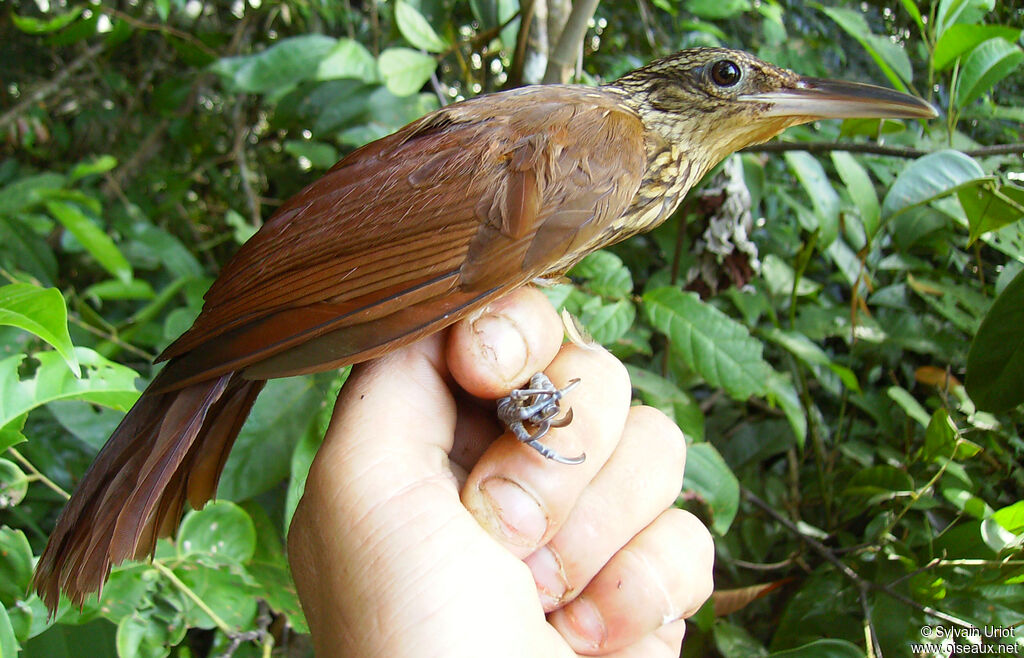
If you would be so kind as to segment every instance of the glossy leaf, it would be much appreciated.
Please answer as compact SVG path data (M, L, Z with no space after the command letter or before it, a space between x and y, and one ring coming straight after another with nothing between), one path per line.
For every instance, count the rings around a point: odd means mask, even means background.
M239 92L264 93L292 87L300 82L317 76L321 61L330 56L337 46L337 39L322 35L310 34L284 39L262 52L256 54L218 59L209 69L218 74L231 89Z
M110 361L88 348L77 347L75 353L85 376L78 379L71 373L55 352L39 352L32 356L38 363L34 373L25 379L19 376L18 368L26 356L17 355L0 360L0 428L35 408L54 400L71 399L83 400L126 411L135 401L139 394L134 385L136 373L130 369Z
M44 34L57 31L62 29L76 20L82 12L84 8L80 6L72 9L66 13L60 14L48 19L42 19L29 16L21 16L12 12L9 14L12 22L17 28L23 32L30 34Z
M1017 71L1024 60L1024 50L999 36L984 42L972 50L963 63L957 85L956 100L958 106L964 107L988 91L997 83Z
M25 474L17 464L6 459L0 458L0 510L17 506L24 498L28 490L28 481Z
M5 525L0 528L0 607L7 607L24 598L32 577L34 563L32 550L25 535L21 530L13 529Z
M377 82L379 78L376 61L370 51L360 43L351 39L344 38L338 40L336 44L318 63L315 76L315 80L354 79L369 83Z
M907 91L906 83L912 81L912 67L909 57L903 48L887 38L873 34L862 13L851 9L832 7L825 7L818 5L819 9L827 15L845 31L862 45L889 80L892 85L902 91Z
M883 202L882 209L882 217L888 220L910 209L955 192L959 187L971 184L985 177L985 172L975 160L956 150L942 150L919 158L903 170L892 185Z
M956 194L968 219L970 231L970 241L973 242L983 235L1024 219L1024 187L1010 183L1004 183L994 180L983 180L971 185L961 187Z
M945 409L938 409L932 415L925 432L925 442L923 455L925 459L933 461L953 457L957 436L956 428Z
M838 237L840 201L820 162L806 151L786 152L785 159L800 182L811 201L820 227L819 242L825 248Z
M710 506L712 516L711 528L717 533L723 535L730 529L739 507L740 492L738 480L714 446L708 443L697 443L689 446L687 450L687 464L683 486L684 490L692 490Z
M887 389L887 396L892 400L911 418L917 421L922 427L926 428L932 420L929 415L917 400L904 388L897 386L892 386Z
M676 423L689 441L700 442L704 440L704 416L697 401L688 393L671 381L656 374L629 364L626 364L633 390L644 403L660 410Z
M747 0L687 0L684 4L687 12L708 20L718 20L732 17L751 9L751 3Z
M431 52L439 53L449 49L449 44L435 32L433 28L427 20L415 7L403 0L397 0L395 7L395 17L399 30L408 42L418 48Z
M982 43L994 38L1002 38L1009 42L1015 42L1021 37L1022 29L1003 25L955 24L943 33L935 45L933 57L933 66L936 71L942 71L952 67L958 58L974 49Z
M1018 501L1010 505L997 510L992 515L991 519L1010 532L1016 535L1024 534L1024 501Z
M179 555L206 554L222 556L226 559L242 564L252 557L256 548L256 531L252 521L243 509L231 502L221 500L209 504L202 510L189 512L182 521L176 541Z
M69 181L74 182L91 175L97 175L114 169L117 165L117 159L110 154L104 154L83 162L76 164L69 173Z
M853 155L844 151L835 151L830 155L840 177L848 190L849 196L857 209L866 234L870 238L874 237L880 227L881 215L879 200L869 174Z
M109 273L122 281L127 282L132 279L132 269L127 260L113 241L99 226L75 205L62 201L48 201L45 205L52 216L60 222L96 260Z
M993 303L972 342L968 356L965 386L969 395L979 409L992 412L1006 411L1024 402L1024 271L1021 271L1006 287Z
M0 605L0 657L13 657L19 655L20 646L15 636L6 608Z
M32 285L19 283L0 287L0 325L14 326L34 334L55 348L76 376L81 374L68 329L66 304L62 295L56 288L42 288Z
M430 78L437 67L437 61L434 57L406 48L390 48L382 52L378 60L379 68L386 87L392 93L397 96L407 96L418 92Z
M674 287L654 289L644 295L644 309L651 324L670 338L673 347L690 367L702 376L710 385L723 387L734 399L742 400L752 395L763 394L770 367L762 358L762 345L752 338L746 328L713 307L703 303L695 294L682 292Z

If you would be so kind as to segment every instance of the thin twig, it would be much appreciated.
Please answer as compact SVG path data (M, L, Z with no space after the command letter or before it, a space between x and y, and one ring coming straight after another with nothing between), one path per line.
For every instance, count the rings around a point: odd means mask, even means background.
M245 148L248 137L249 129L245 124L242 111L245 99L245 95L238 95L233 112L233 126L235 133L232 154L239 171L241 186L249 213L251 225L256 228L263 226L258 197L252 186L250 179L252 174L247 162Z
M9 447L8 452L31 473L34 478L39 480L43 484L61 496L66 500L71 498L69 493L47 477L40 471L26 458L17 450L13 447Z
M105 7L100 10L139 29L147 31L157 31L180 39L189 43L209 56L215 58L219 57L218 53L194 36L190 34L163 23L150 23L136 18L128 14L112 8Z
M154 559L151 564L162 574L180 591L196 605L200 610L204 612L223 633L229 637L233 637L238 633L228 623L218 616L214 610L185 583L177 577L175 573L158 559Z
M741 152L764 152L777 153L793 151L805 151L811 153L824 153L836 151L841 151L881 155L906 158L918 158L934 152L928 150L905 147L893 147L870 143L808 142L774 142L745 148ZM1024 142L1002 144L960 151L970 157L982 157L1013 154L1024 154Z
M833 565L859 588L866 587L880 591L908 606L938 619L963 627L978 630L972 623L919 603L885 585L876 583L863 578L849 566L837 557L826 545L814 538L802 532L795 524L775 510L766 502L744 487L740 489L744 497L771 517L809 546L812 550Z
M101 42L91 46L80 56L66 66L60 68L59 72L48 82L39 86L31 92L21 101L0 116L0 131L5 127L27 111L29 107L49 96L64 89L64 82L73 74L82 68L103 51L105 43Z

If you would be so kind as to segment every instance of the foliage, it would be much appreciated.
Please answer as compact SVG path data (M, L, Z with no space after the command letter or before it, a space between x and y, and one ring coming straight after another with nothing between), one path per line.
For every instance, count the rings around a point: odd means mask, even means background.
M717 597L690 623L684 655L864 655L867 635L881 653L904 656L930 626L1018 624L1023 613L1021 408L1024 397L1024 188L1019 146L1001 151L984 148L1019 141L1024 112L1022 10L989 0L811 5L785 1L643 0L600 5L586 40L581 81L597 83L680 47L707 44L737 45L802 73L872 80L925 95L943 110L934 123L830 121L789 131L783 140L808 150L744 153L718 169L671 220L651 234L592 255L573 271L573 282L547 291L628 364L637 399L666 411L691 439L684 505L703 517L718 537ZM175 542L161 542L153 562L116 567L101 599L76 610L63 606L53 621L28 586L33 562L67 494L151 372L150 359L190 324L218 267L275 206L352 148L384 135L446 101L500 88L516 76L517 1L495 0L349 3L156 1L152 3L9 3L0 31L8 76L0 119L0 275L0 450L0 655L75 655L84 642L98 655L255 655L276 645L301 654L304 628L281 543L341 378L330 374L271 382L234 448L215 504L188 515ZM853 153L819 143L883 142L894 154Z

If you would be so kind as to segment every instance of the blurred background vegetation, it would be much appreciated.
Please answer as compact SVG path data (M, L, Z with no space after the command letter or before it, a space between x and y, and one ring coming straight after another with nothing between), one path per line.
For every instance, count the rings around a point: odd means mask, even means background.
M343 373L273 381L261 397L228 462L216 503L186 518L176 542L162 542L154 561L117 567L100 600L48 619L39 598L27 592L34 560L67 496L152 371L151 359L192 322L218 269L282 202L355 147L389 133L440 104L509 86L546 80L597 84L681 47L736 46L804 74L872 81L926 97L942 112L934 122L832 121L790 130L775 144L733 157L709 176L671 220L653 233L590 256L551 294L629 365L636 398L667 411L692 441L682 504L702 517L717 536L716 595L689 623L684 656L793 656L934 655L909 643L932 640L922 628L1010 627L1024 619L1024 478L1020 404L1024 398L1024 87L1021 4L988 0L800 3L787 0L639 0L603 3L561 0L125 0L13 0L0 5L0 646L0 656L101 656L309 655L309 643L281 545ZM960 644L1024 643L1020 627L1010 637L962 638Z

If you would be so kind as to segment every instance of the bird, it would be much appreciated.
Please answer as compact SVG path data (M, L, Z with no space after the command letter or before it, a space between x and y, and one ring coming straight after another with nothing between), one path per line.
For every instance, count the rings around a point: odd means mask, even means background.
M934 107L917 97L873 85L805 77L731 48L696 48L658 59L602 86L566 85L527 86L476 97L437 109L392 134L354 150L320 178L287 200L225 265L207 293L197 321L157 358L166 362L102 448L59 517L37 565L32 585L53 615L63 593L80 608L90 593L100 591L114 564L151 556L159 537L173 535L187 505L199 510L213 495L232 444L265 380L327 370L365 361L439 331L523 284L564 273L589 253L655 227L671 215L691 187L726 156L746 146L764 142L793 125L829 118L933 118Z

